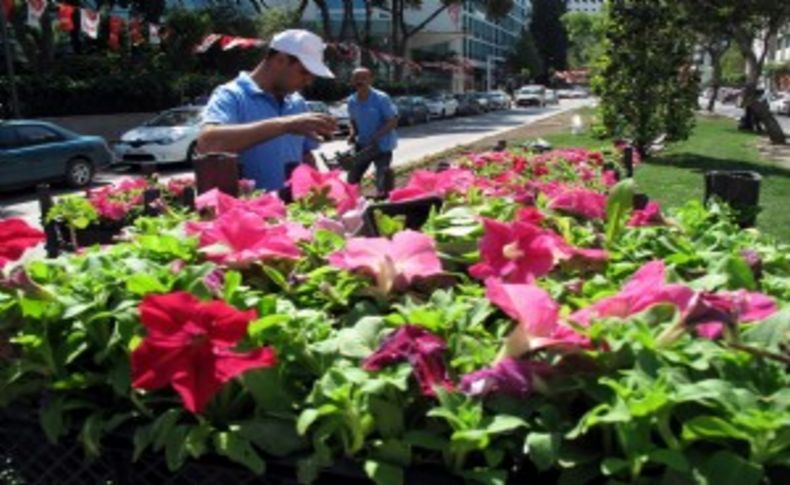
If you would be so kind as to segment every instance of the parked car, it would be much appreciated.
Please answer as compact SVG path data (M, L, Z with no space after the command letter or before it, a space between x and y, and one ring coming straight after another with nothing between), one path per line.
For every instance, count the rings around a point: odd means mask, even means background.
M345 101L340 101L329 105L329 114L335 118L337 127L335 135L346 135L350 133L351 122L347 104Z
M546 105L546 99L545 95L546 91L545 87L541 85L526 85L518 90L515 97L515 102L517 106L522 107L534 106L543 107Z
M458 109L458 101L452 96L444 94L436 94L427 97L426 102L428 106L431 117L438 118L442 118L456 116Z
M573 89L569 89L563 88L564 89L560 89L556 90L557 97L560 99L571 99L577 96L577 94Z
M196 142L200 128L200 118L203 107L198 106L185 106L165 111L142 125L123 134L120 141L114 145L115 154L119 161L130 164L164 163L191 162L196 152Z
M482 92L472 92L471 95L476 99L478 103L481 107L483 112L486 112L494 110L486 93Z
M394 99L399 115L400 124L406 126L421 123L425 123L429 121L429 109L424 97L415 96L402 96Z
M470 93L458 93L453 96L458 103L457 114L465 116L470 115L474 115L482 113L483 109L474 95Z
M307 106L309 110L313 112L326 114L330 114L329 107L324 102L320 101L306 101Z
M25 186L48 181L63 180L72 187L83 187L89 185L97 171L109 166L113 161L113 153L102 137L81 135L51 123L33 120L14 120L12 121L0 121L0 186L7 187Z
M495 109L509 109L511 106L511 100L509 96L505 92L501 91L492 91L487 93L488 100L490 105Z
M790 115L790 93L777 93L769 102L770 111L777 114Z

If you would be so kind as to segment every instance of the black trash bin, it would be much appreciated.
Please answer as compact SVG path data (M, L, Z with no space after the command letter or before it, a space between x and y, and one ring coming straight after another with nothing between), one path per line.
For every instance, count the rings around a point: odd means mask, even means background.
M705 189L704 200L706 204L712 197L716 197L729 204L735 213L737 223L743 228L754 227L759 207L759 196L762 176L754 171L710 171L705 173Z

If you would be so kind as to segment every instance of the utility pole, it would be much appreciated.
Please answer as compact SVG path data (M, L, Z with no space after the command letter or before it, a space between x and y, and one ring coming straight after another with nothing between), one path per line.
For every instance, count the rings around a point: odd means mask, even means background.
M16 118L20 117L18 97L16 87L16 82L14 70L13 55L10 42L6 13L4 5L0 5L0 41L2 41L4 49L4 55L6 63L6 70L9 83L13 116Z

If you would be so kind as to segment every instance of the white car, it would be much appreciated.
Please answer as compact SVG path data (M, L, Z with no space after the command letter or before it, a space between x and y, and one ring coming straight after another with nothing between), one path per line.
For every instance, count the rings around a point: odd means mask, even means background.
M344 101L339 101L329 106L329 114L335 118L337 129L335 135L337 136L349 134L351 123L347 103Z
M120 163L134 164L191 162L194 157L196 149L196 142L200 128L200 118L203 106L185 106L165 111L142 125L123 134L120 141L114 145L116 160Z
M515 104L520 107L536 106L541 107L545 107L546 103L546 88L541 85L525 85L516 92L515 99Z
M559 104L559 99L558 94L556 90L548 89L547 88L545 95L545 99L547 104L550 104L554 105Z
M771 100L769 104L770 110L773 113L786 115L790 115L790 94L784 93L778 93L778 95Z
M458 101L451 96L442 94L437 95L433 95L426 98L426 103L428 107L430 117L435 118L442 118L455 116L457 114L458 106Z

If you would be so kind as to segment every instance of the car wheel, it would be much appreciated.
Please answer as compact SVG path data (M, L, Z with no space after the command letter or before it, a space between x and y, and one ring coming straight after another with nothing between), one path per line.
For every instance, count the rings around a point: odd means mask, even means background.
M68 185L75 188L81 188L90 184L93 178L94 172L94 167L91 161L85 158L74 158L68 163L65 177Z
M194 142L189 145L186 155L185 162L190 166L192 165L195 158L197 154L197 147L196 142Z

